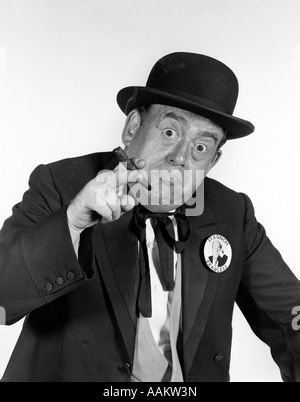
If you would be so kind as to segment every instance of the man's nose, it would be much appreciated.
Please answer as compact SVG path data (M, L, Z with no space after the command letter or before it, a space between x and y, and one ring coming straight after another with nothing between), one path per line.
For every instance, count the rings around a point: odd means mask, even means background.
M178 144L176 148L168 155L167 159L169 163L175 166L184 167L182 168L186 167L188 155L188 144L182 143L184 144Z

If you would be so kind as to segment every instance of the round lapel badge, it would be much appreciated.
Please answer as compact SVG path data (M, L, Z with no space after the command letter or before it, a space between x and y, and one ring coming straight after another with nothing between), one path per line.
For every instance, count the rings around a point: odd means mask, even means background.
M214 234L208 238L205 244L204 249L204 253L205 261L209 269L217 273L221 273L225 271L229 268L231 262L232 256L232 251L231 246L228 240L223 236L218 234Z

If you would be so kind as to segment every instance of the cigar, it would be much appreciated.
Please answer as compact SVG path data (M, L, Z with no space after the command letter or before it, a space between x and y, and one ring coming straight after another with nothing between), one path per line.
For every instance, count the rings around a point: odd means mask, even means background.
M112 152L118 157L119 162L126 162L127 164L127 169L130 170L139 170L134 163L127 155L124 150L120 147L116 147ZM147 186L148 191L151 191L152 188L150 184L145 185Z

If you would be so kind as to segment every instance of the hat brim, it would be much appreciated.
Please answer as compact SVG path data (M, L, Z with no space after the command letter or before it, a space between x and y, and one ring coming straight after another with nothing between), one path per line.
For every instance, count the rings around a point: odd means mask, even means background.
M254 132L255 128L253 124L246 120L235 117L231 115L206 106L201 103L201 100L197 101L188 99L179 95L149 87L126 87L119 91L117 98L117 102L120 108L126 115L135 108L142 106L153 104L159 104L172 106L198 114L211 120L227 131L227 139L235 139L244 137Z

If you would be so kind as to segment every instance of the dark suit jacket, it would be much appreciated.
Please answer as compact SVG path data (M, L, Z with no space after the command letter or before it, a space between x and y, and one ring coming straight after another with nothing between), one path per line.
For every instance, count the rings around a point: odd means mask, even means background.
M8 324L12 324L26 316L24 326L5 373L2 381L129 381L133 360L136 326L136 307L137 241L129 226L133 211L123 215L118 221L103 225L99 224L82 232L78 262L73 248L67 223L66 210L70 201L114 156L110 153L100 153L71 159L37 167L30 177L29 188L21 202L13 208L13 214L5 223L0 235L0 304L6 308ZM183 283L182 288L183 322L180 357L185 381L228 381L232 333L231 325L234 302L238 303L255 333L268 344L285 381L300 381L300 334L291 328L293 306L300 305L300 284L266 236L264 228L256 221L251 201L246 195L239 194L210 179L205 179L205 209L200 217L190 217L192 232L190 240L183 254ZM203 258L203 247L207 238L214 234L221 234L230 242L233 252L231 265L225 272L218 274L208 269Z

